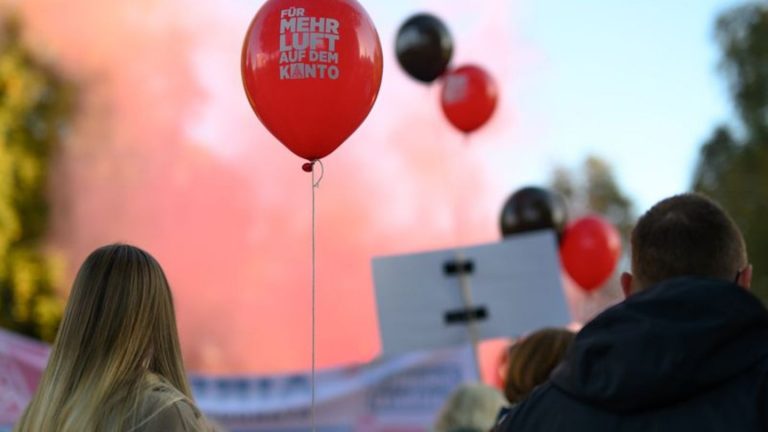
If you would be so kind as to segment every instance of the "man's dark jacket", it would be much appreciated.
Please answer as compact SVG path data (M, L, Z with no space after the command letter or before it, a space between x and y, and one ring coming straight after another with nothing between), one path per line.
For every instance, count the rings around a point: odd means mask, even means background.
M680 278L667 281L637 294L604 312L583 328L576 338L564 361L553 373L550 381L537 389L528 399L517 406L496 430L503 432L544 431L696 431L768 431L768 312L758 299L737 285L712 279Z

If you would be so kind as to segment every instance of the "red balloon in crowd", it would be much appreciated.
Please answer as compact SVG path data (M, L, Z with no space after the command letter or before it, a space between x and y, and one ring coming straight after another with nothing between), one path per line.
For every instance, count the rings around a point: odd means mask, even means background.
M441 103L443 111L448 120L458 129L466 133L473 132L485 124L491 117L497 105L498 93L496 84L492 77L481 67L473 65L466 65L450 71L444 76L441 97Z
M260 120L271 133L296 155L311 161L327 156L342 144L359 126L368 115L376 99L381 83L383 62L379 37L372 22L362 7L354 0L268 0L257 13L246 34L242 54L241 72L246 93L252 108Z
M566 229L561 248L561 256L565 269L571 277L583 290L590 292L600 287L613 274L621 253L621 240L618 231L612 224L597 216L588 216L572 222Z

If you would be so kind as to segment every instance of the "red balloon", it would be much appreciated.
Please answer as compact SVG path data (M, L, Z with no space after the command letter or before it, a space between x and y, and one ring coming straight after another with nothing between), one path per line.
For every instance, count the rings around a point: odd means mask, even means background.
M296 155L311 161L327 156L342 144L359 126L368 115L377 97L381 82L383 65L380 41L374 25L362 7L354 0L268 0L257 13L246 34L242 54L241 71L246 94L258 118L273 135Z
M561 255L564 267L573 280L578 283L581 288L588 292L592 291L600 287L613 274L621 253L621 240L618 231L612 224L597 216L588 216L575 221L567 227L561 247Z
M498 90L492 77L484 70L478 66L472 65L466 65L448 72L444 77L441 95L441 103L443 111L448 120L457 128L466 133L474 132L489 120L496 108L498 96Z

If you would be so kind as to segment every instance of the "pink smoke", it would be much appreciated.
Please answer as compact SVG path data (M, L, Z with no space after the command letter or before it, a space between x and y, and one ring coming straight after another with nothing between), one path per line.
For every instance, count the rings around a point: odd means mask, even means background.
M307 368L310 348L310 178L300 170L301 163L262 128L248 106L240 85L239 58L242 36L258 5L229 1L201 3L178 0L67 1L66 6L52 0L25 0L17 4L26 20L30 42L82 83L83 93L80 116L59 156L53 184L54 214L52 243L71 259L72 271L92 249L107 242L126 241L146 248L160 260L172 282L185 357L191 369L210 372L283 371ZM383 6L366 5L380 31L386 56L385 75L380 98L368 120L352 138L325 161L325 176L318 192L318 365L323 366L369 360L380 351L370 268L372 256L496 240L497 212L508 190L499 185L488 162L493 151L513 145L508 131L514 121L513 99L505 99L504 85L515 66L514 35L497 11L510 11L506 1L495 1L476 13L485 25L461 23L470 51L457 51L458 61L481 62L500 78L503 104L490 125L467 142L442 119L435 89L422 88L403 75L391 53L394 33L402 17L377 20ZM448 2L445 19L460 19L467 6ZM479 40L492 36L496 42L486 49ZM437 2L431 10L441 14Z

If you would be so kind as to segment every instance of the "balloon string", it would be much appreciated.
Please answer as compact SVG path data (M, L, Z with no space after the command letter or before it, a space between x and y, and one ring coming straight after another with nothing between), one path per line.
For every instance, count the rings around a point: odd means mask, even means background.
M311 323L312 328L311 341L312 345L311 354L311 417L312 431L315 432L316 428L316 337L316 208L315 191L319 186L324 174L324 167L320 160L311 161L312 199L312 272L311 278L312 280L312 290ZM320 169L319 177L315 180L315 164L319 165Z
M313 187L315 188L319 188L320 183L323 178L324 174L324 167L322 161L318 159L318 160L313 161L313 168L316 163L320 168L320 172L319 176L315 182L314 177L314 169L313 172Z

